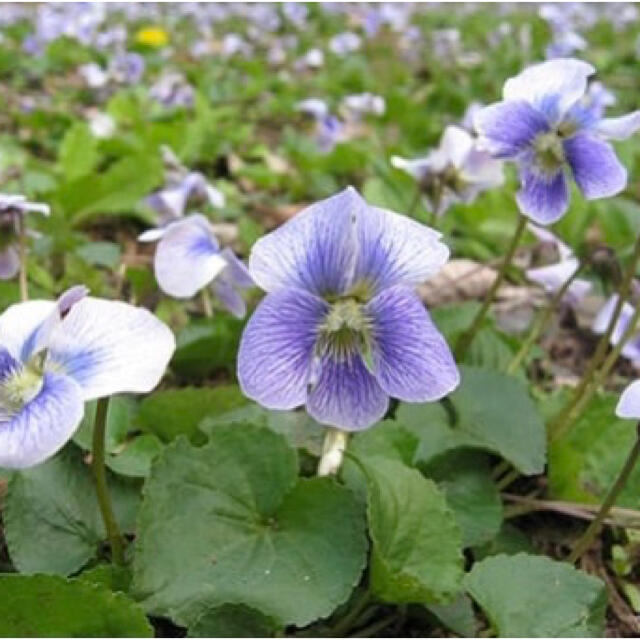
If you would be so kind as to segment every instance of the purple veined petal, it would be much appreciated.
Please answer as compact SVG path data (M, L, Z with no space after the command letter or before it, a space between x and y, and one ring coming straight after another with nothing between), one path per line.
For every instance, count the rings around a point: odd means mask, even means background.
M355 220L366 213L367 204L351 186L335 195L310 206L279 228L258 240L253 247L249 261L249 270L256 283L267 292L293 287L319 295L343 293L351 285L356 251Z
M166 231L167 227L159 227L157 228L149 229L138 236L138 241L145 243L155 242L161 239L164 235Z
M513 158L526 149L538 134L549 130L549 125L545 116L524 100L498 102L481 109L475 113L475 127L479 134L478 149L487 151L496 158Z
M574 256L573 250L557 236L547 229L531 223L527 223L528 230L541 242L554 246L557 250L561 262Z
M8 378L12 376L15 372L20 370L22 366L20 362L14 358L6 348L0 346L0 385Z
M516 196L516 199L520 212L538 224L547 225L554 223L566 213L569 205L569 194L567 182L563 168L554 173L549 174L523 164L520 169L520 175L521 187Z
M0 280L8 280L13 278L18 274L20 267L20 260L18 252L12 243L0 250Z
M246 303L243 297L235 288L232 282L223 274L213 280L210 286L215 296L220 302L226 310L239 319L243 318L246 314Z
M26 468L39 464L55 454L72 436L78 427L84 412L84 404L79 387L75 381L68 377L53 373L45 373L40 392L18 412L0 425L0 467L13 469Z
M621 395L615 411L617 416L624 419L640 419L640 380L636 380L625 388Z
M175 349L175 339L170 329L148 310L117 301L111 301L88 297L75 304L51 337L45 367L68 375L81 386L83 400L89 400L121 393L146 393L152 390L159 382Z
M356 218L356 229L358 249L353 283L364 282L375 291L398 284L416 286L436 274L447 261L450 253L449 248L440 240L441 234L433 229L402 215L376 207L369 207Z
M292 409L305 403L311 374L311 367L319 324L328 310L328 304L319 298L299 289L288 289L270 293L261 301L244 330L239 347L237 370L240 387L245 395L270 409Z
M306 406L308 413L321 424L333 426L348 431L357 431L366 429L382 419L387 411L389 402L388 394L383 390L375 378L368 370L360 355L355 352L338 361L327 355L321 358L317 380L310 391Z
M528 102L546 115L552 123L558 122L567 111L579 100L584 96L587 88L588 77L596 72L592 65L577 59L559 58L530 66L519 74L506 82L503 89L503 100L523 100Z
M581 191L587 199L595 199L609 197L617 194L625 188L627 181L627 171L618 159L611 145L586 133L580 133L564 141L564 148L576 182Z
M474 146L474 141L470 134L465 130L455 125L450 125L445 128L439 147L441 151L449 160L454 167L461 167Z
M40 327L50 316L55 311L56 305L55 301L34 300L10 305L0 316L0 343L16 359L23 362L29 358L35 340L34 336Z
M599 120L593 129L595 133L606 139L621 140L626 139L635 133L640 129L640 110L638 110L623 116L611 118L606 118Z
M451 352L445 340L431 320L429 315L417 295L410 289L403 287L396 287L385 290L367 304L366 309L373 323L371 348L374 374L383 390L390 395L409 402L427 402L437 400L449 394L458 386L460 379L459 372Z
M193 215L168 226L157 247L154 260L155 275L161 289L166 293L177 298L190 298L208 284L226 268L227 262L220 254L219 247L208 222L203 216Z
M250 288L256 286L247 267L235 254L228 246L221 251L221 255L227 262L227 268L225 272L234 285L243 288Z
M540 285L549 293L554 293L560 289L569 278L573 275L579 264L576 258L571 258L546 266L529 269L526 272L528 279ZM566 292L564 301L571 304L576 304L588 294L591 289L591 283L586 280L575 279L571 284Z

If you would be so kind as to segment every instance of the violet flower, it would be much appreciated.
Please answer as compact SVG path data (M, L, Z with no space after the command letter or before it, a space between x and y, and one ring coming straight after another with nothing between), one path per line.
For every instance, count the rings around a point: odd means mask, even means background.
M468 132L451 124L445 130L438 148L432 151L424 158L409 160L394 155L391 159L391 164L396 168L406 172L418 181L424 195L427 199L429 208L438 216L444 214L451 205L459 202L470 203L483 191L501 185L503 181L502 162L494 159L486 152L478 149L474 140Z
M57 302L38 300L11 305L0 317L0 466L7 468L24 468L38 464L53 455L72 437L82 418L86 401L121 393L146 393L157 385L175 348L175 340L170 330L150 312L121 302L85 297L87 290L82 286L69 289Z
M20 195L0 194L0 280L10 280L18 274L20 266L20 261L18 244L20 228L24 223L24 216L30 212L36 212L48 217L51 208L45 204L28 202L25 196Z
M238 354L238 378L244 394L268 408L287 410L303 405L318 422L347 430L364 430L386 415L390 395L411 403L440 400L459 384L459 372L448 347L413 288L440 270L450 254L437 232L406 217L367 204L352 187L311 206L278 229L259 240L252 249L248 268L256 283L268 292L245 327Z
M154 259L154 270L157 281L161 289L169 295L178 298L190 298L203 288L209 286L213 293L226 309L236 317L241 318L246 314L246 303L238 290L253 287L254 283L245 265L238 259L229 247L221 250L208 219L199 214L195 214L169 224L163 228L147 232L138 238L144 241L159 240Z
M597 334L601 335L605 333L613 316L614 311L618 301L618 294L612 294L608 299L598 313L592 324L592 331ZM612 333L610 341L612 346L617 345L627 331L631 320L635 313L635 309L630 303L625 301L623 304L620 315ZM640 331L630 337L621 350L621 354L630 360L635 364L640 364Z
M557 255L557 261L548 265L527 269L526 274L528 279L540 285L548 293L555 294L575 272L579 265L578 260L569 246L548 230L529 223L528 228L537 238L544 245L550 246ZM562 301L571 306L577 305L590 291L592 287L591 282L587 280L576 278L569 286Z
M640 127L640 110L618 118L600 118L592 110L584 108L581 102L587 89L587 78L596 70L589 64L575 59L557 59L532 66L506 82L503 89L503 101L487 106L476 115L475 124L480 136L480 142L494 157L512 160L518 164L521 186L516 199L521 212L539 224L548 225L562 217L569 206L568 172L569 168L581 192L588 200L613 196L625 188L628 174L606 139L626 139Z
M629 419L640 420L640 380L636 380L629 384L623 391L620 397L615 411L617 416L624 419Z

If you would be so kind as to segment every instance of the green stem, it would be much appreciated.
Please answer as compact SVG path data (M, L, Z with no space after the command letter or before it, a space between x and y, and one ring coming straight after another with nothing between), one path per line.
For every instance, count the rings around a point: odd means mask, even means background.
M419 205L421 200L421 190L420 183L418 183L416 189L414 196L410 204L408 211L408 216L413 218Z
M456 360L459 362L463 359L477 332L481 326L498 290L505 278L508 269L512 261L527 224L527 217L520 215L514 234L504 259L496 277L471 325L459 338L455 347L455 352Z
M98 501L105 528L110 544L113 562L122 567L125 563L123 538L119 530L108 491L105 463L105 437L109 398L98 399L93 433L92 452L92 465Z
M360 638L376 637L376 634L380 632L396 620L398 614L392 614L384 618L375 622L349 637Z
M638 306L634 312L623 335L607 356L599 370L595 373L591 382L585 389L572 408L568 413L561 428L557 428L550 437L550 441L554 441L564 436L573 425L584 409L588 404L596 391L604 382L609 373L617 361L625 345L628 341L635 333L637 324L640 317L640 306Z
M551 421L548 426L549 439L553 440L557 439L559 433L566 433L576 416L576 406L580 403L583 396L588 390L591 385L597 370L606 356L612 335L618 322L623 306L629 295L633 278L636 272L637 264L640 257L640 235L635 244L633 255L618 289L618 299L611 318L606 330L599 340L594 353L580 382L574 391L570 400L563 408Z
M636 427L636 436L634 444L620 473L614 484L609 491L595 518L574 547L568 558L568 562L573 564L586 552L601 529L604 521L609 511L614 504L618 496L624 487L635 465L640 454L640 422Z
M354 603L352 608L347 613L331 630L332 637L344 637L347 632L351 629L356 621L372 600L370 589L368 587L361 592L361 593Z
M19 254L19 284L20 298L23 302L29 300L28 285L27 262L27 246L26 225L23 217L19 215L19 242L18 246Z
M501 491L507 487L515 481L519 476L519 472L515 469L511 469L508 473L503 476L500 480L496 482L496 486L499 491Z
M550 318L565 296L569 288L583 269L583 264L579 264L572 274L555 294L547 306L537 317L527 337L514 357L509 364L506 370L506 374L513 374L524 360L546 326Z

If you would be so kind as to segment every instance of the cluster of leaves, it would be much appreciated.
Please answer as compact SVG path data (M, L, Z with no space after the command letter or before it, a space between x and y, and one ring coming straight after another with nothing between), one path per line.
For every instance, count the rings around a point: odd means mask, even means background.
M201 170L227 195L228 207L212 215L238 226L240 249L245 251L275 220L262 214L329 195L348 182L357 186L369 202L405 213L413 200L414 185L387 162L392 153L413 157L435 143L445 125L458 120L471 100L493 101L503 81L530 61L513 39L506 39L474 68L428 55L408 63L395 54L395 37L386 31L346 58L333 57L324 69L293 75L274 73L264 56L173 60L195 86L194 109L162 109L142 86L117 89L101 107L117 124L113 138L96 139L82 115L97 99L73 79L77 65L96 58L96 52L71 40L54 41L35 61L18 49L26 25L13 25L0 43L0 74L9 94L0 141L1 188L51 203L53 215L37 224L44 235L35 241L29 273L33 296L49 297L80 281L105 298L123 296L153 307L177 332L178 348L171 364L171 385L139 401L126 397L111 399L106 442L110 486L118 522L129 539L126 570L111 566L88 463L94 407L88 410L83 426L63 452L37 468L9 475L2 513L8 556L0 578L0 636L148 636L185 627L191 637L365 633L381 622L425 631L436 626L462 636L475 636L484 626L503 636L590 636L603 634L607 590L601 581L537 551L525 533L510 522L491 468L500 457L526 477L547 471L550 498L597 504L616 475L634 434L629 424L614 418L615 396L605 393L595 399L571 434L546 448L545 418L560 401L529 384L523 368L514 377L501 373L519 346L488 321L466 357L461 387L443 404L397 406L390 418L353 438L339 479L313 478L324 431L302 413L272 413L246 401L233 381L241 322L221 315L209 320L190 318L183 304L160 298L149 267L122 259L136 232L152 219L141 199L164 182L160 145L170 145L184 164ZM501 254L515 214L512 183L502 191L486 193L472 206L454 208L440 223L456 253L485 261ZM366 133L322 154L294 106L297 101L318 94L336 104L346 93L375 92L386 98L386 115L367 123ZM623 256L640 228L640 207L632 197L622 196L597 205L572 197L572 209L557 230L574 246L581 245L589 228ZM622 112L633 106L629 83L637 69L631 34L622 37L602 22L591 29L589 56L619 95ZM465 48L484 52L495 9L479 8L465 16L436 8L414 18L428 42L434 29L460 28ZM346 19L312 8L307 29L301 33L298 54L346 28ZM434 310L434 319L451 343L469 325L475 306L459 304ZM524 11L508 17L513 29L531 28L530 60L542 58L549 31L540 19ZM52 98L46 105L24 112L16 98L31 88ZM640 470L635 471L619 505L640 509ZM175 51L185 52L193 32L187 23L170 31ZM166 64L161 53L138 46L154 75ZM0 308L18 299L17 286L0 284ZM632 176L636 158L629 142L620 149ZM424 221L428 212L418 206L415 216Z

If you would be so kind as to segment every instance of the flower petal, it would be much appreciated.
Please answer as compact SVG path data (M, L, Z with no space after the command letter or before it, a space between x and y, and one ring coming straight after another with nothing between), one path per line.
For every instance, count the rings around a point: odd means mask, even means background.
M246 314L246 303L243 297L235 288L233 283L223 274L214 280L211 284L211 289L216 297L226 309L236 317L242 319Z
M256 283L267 292L291 287L308 291L317 295L342 293L351 282L356 247L354 229L354 219L366 211L367 203L350 187L337 194L310 206L279 228L257 241L253 247L249 262L249 269Z
M526 272L528 278L541 286L549 293L554 293L560 289L569 278L573 275L579 264L576 258L571 258L546 266L529 269ZM586 280L576 279L570 284L565 296L565 302L571 304L575 304L587 295L591 289L591 283Z
M373 372L381 387L390 395L409 402L424 402L438 400L453 391L459 384L459 372L448 345L431 320L429 315L417 295L406 287L395 287L384 291L371 301L366 308L373 321L372 344Z
M17 251L13 245L11 244L0 250L0 280L9 280L16 276L20 267L20 259Z
M383 418L387 410L389 402L388 394L384 391L374 377L367 369L362 359L356 352L339 361L327 356L323 357L319 364L319 376L309 394L306 407L309 414L321 424L330 425L348 431L353 431L366 429Z
M154 261L155 273L159 286L165 293L178 298L190 298L215 278L228 265L220 253L218 245L208 222L203 216L194 215L168 226L157 247Z
M437 273L448 259L450 250L440 239L442 234L405 216L376 207L369 207L356 219L356 229L358 245L357 260L353 279L356 286L359 281L364 281L375 291L398 284L416 286Z
M158 227L147 230L138 236L138 241L144 243L151 242L155 242L161 239L164 235L166 231L166 227Z
M245 395L271 409L291 409L305 403L318 326L328 309L328 305L322 300L299 289L290 289L272 292L263 299L247 324L241 339L238 355L238 380Z
M55 309L57 304L53 301L34 300L11 305L0 317L0 344L16 359L22 362L29 358L32 350L31 346L34 341L34 336L38 329L47 319Z
M633 382L625 388L621 395L615 411L617 416L624 419L640 419L640 380L638 380Z
M538 134L549 129L548 123L543 114L538 111L528 103L522 100L499 102L480 109L475 115L475 127L479 135L478 145L479 149L487 151L494 156L500 158L513 158L527 147Z
M221 256L227 261L227 268L225 269L225 273L236 286L243 288L250 288L256 286L247 267L235 254L228 246L221 251Z
M627 171L618 159L611 145L588 134L582 133L565 140L564 146L568 161L572 169L574 177L579 188L587 199L594 199L614 196L625 188L627 181Z
M439 147L440 151L444 154L455 167L461 167L469 153L473 150L474 140L466 130L454 125L450 125L445 128Z
M559 58L530 66L519 74L506 82L503 89L503 99L508 100L525 100L548 116L553 123L557 121L586 93L588 77L595 72L594 66L576 59Z
M118 393L145 393L151 391L159 382L175 349L175 339L168 327L147 310L117 301L111 301L94 298L86 298L73 306L51 338L49 346L47 365L73 378L81 387L84 400L108 396Z
M538 224L545 225L551 224L561 218L568 209L569 197L567 181L562 169L554 173L549 174L536 170L532 167L522 166L520 172L521 188L518 192L516 198L520 211Z
M23 409L9 420L0 425L0 467L11 468L25 468L39 464L56 453L71 437L77 428L83 416L84 404L79 386L69 377L48 372L44 377L42 388L36 397L26 404Z
M390 160L391 165L395 168L403 171L419 181L426 177L426 175L434 170L434 165L431 155L426 157L414 159L408 159L397 156L392 156Z
M640 129L640 110L622 116L613 118L605 118L599 121L594 128L595 132L606 139L621 140L626 139Z

